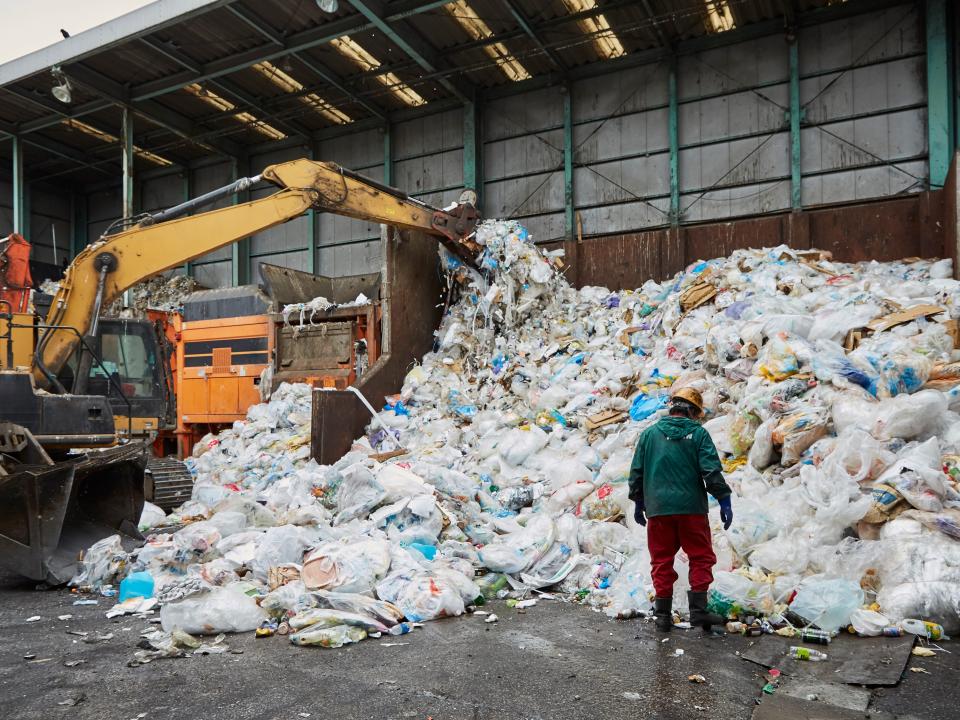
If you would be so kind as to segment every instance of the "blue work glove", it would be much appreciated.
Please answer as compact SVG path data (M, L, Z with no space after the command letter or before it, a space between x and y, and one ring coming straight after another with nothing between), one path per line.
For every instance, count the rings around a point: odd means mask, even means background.
M634 518L635 522L643 526L646 526L647 522L646 518L644 514L645 510L645 506L643 501L636 501L634 511Z
M720 509L720 516L725 530L729 529L733 520L733 514L730 495L725 498L718 501Z

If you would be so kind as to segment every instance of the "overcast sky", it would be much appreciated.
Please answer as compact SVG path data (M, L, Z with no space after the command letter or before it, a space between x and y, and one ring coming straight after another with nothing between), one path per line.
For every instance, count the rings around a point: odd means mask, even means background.
M147 4L153 0L0 0L0 64L62 40L61 27L74 35Z

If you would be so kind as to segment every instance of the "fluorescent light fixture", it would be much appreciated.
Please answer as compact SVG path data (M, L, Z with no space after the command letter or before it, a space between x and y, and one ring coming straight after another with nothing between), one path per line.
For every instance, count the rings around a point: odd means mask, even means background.
M733 29L735 25L730 8L726 0L705 0L705 4L710 31L717 33L727 31Z
M331 40L330 44L345 57L361 67L364 71L375 70L381 66L381 62L346 34L342 36ZM427 101L408 85L392 72L386 72L376 76L377 80L388 89L396 97L410 107L425 105Z
M302 84L286 72L266 60L252 66L252 68L285 92L290 93L299 93L305 88ZM347 124L353 121L351 117L339 110L315 93L308 93L299 97L300 101L315 109L318 113L335 124Z
M233 112L237 107L231 102L223 98L197 83L191 83L182 89L222 112ZM263 135L274 140L281 140L287 137L283 132L259 119L248 112L242 111L233 113L233 117Z
M605 59L610 59L624 55L626 51L604 15L602 13L579 20L578 24L582 31L593 36L593 43L599 55ZM571 13L576 13L596 10L598 6L595 0L562 0Z
M329 13L333 13L337 12L339 8L339 4L338 0L316 0L316 3L319 8L325 12Z
M68 119L61 120L63 126L78 131L106 143L115 143L119 142L119 138L88 124L76 119ZM169 160L135 145L133 146L134 154L158 166L163 167L171 166L173 163Z
M494 33L490 28L476 13L465 0L457 0L444 6L447 11L474 40L483 40L493 37ZM495 42L491 44L484 45L483 49L490 58L494 60L499 68L511 81L519 81L528 79L532 76L526 69L510 52L502 42Z

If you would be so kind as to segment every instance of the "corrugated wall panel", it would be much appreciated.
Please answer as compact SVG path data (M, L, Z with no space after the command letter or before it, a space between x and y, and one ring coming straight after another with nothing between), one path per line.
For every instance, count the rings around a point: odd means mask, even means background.
M380 225L375 223L347 218L332 213L319 213L317 217L318 229L318 243L316 273L333 276L357 274L373 271L379 267ZM370 130L321 142L318 151L318 159L333 161L379 182L383 182L384 136L382 130Z

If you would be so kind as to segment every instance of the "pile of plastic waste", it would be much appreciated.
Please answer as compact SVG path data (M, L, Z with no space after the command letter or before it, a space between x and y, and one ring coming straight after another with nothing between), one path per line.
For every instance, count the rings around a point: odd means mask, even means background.
M693 385L705 397L708 430L722 455L727 481L734 490L734 524L724 532L712 500L711 517L718 560L710 604L729 617L765 617L765 629L812 625L829 632L852 626L863 635L878 635L906 619L933 619L952 631L960 628L960 361L956 349L960 291L948 261L841 264L820 253L798 253L785 248L735 251L730 257L695 263L670 280L619 293L597 287L571 288L559 271L559 258L539 252L515 222L487 221L478 230L483 276L442 252L444 264L459 293L437 332L436 350L425 356L347 455L330 467L309 459L310 389L286 384L232 428L201 440L188 464L197 477L192 500L161 522L180 528L157 532L130 557L110 538L90 549L75 585L96 588L139 570L153 578L165 632L287 631L293 643L338 646L376 633L405 633L415 623L458 614L487 599L551 590L621 617L650 612L651 587L645 530L633 522L626 480L638 435L664 413L670 390ZM675 605L685 608L686 557L679 554Z
M131 306L125 310L137 317L145 315L148 309L166 311L181 311L185 300L192 293L203 288L192 277L181 275L175 275L165 276L161 275L149 279L135 285L129 291ZM125 311L123 298L117 298L106 312L109 315L120 315Z

